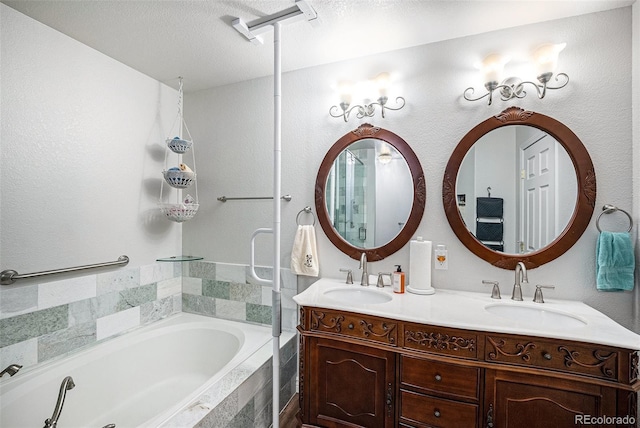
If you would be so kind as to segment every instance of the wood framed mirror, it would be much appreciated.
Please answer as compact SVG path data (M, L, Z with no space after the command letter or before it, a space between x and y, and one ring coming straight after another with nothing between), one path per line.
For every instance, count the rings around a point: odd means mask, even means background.
M407 244L416 230L423 216L426 200L426 185L424 173L417 157L406 141L391 131L368 124L364 124L342 137L329 149L319 168L315 186L315 200L316 210L321 227L328 238L340 251L357 260L365 253L369 261L381 260L394 253Z
M594 211L596 195L596 178L593 163L586 149L578 137L566 126L553 118L516 107L511 107L475 126L465 135L454 150L445 169L443 184L443 200L446 216L455 234L468 249L479 257L495 266L506 269L514 269L517 262L522 261L527 268L534 268L551 261L563 254L576 243L587 227ZM512 217L514 225L513 234L506 220L507 211L513 211ZM511 158L514 165L494 163L501 157ZM503 156L498 148L501 143L513 153ZM500 243L500 236L504 242L514 240L515 245L508 249ZM501 207L498 214L486 214L497 204ZM547 173L547 184L538 184L537 179ZM489 229L497 232L488 240L486 234ZM539 141L550 142L545 147L537 147ZM500 179L499 173L513 176L509 179ZM505 134L513 135L510 140L502 140ZM551 226L544 222L547 217L555 225ZM475 174L474 166L483 172ZM476 157L476 151L486 153ZM504 187L515 187L510 192ZM492 190L491 179L496 184ZM470 176L467 170L474 170Z

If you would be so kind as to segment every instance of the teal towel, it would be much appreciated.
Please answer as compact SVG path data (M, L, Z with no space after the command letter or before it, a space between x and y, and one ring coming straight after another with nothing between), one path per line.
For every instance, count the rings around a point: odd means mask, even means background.
M603 291L628 291L634 289L634 276L635 260L633 247L629 233L615 233L606 231L600 233L597 243L596 250L596 277L597 289Z

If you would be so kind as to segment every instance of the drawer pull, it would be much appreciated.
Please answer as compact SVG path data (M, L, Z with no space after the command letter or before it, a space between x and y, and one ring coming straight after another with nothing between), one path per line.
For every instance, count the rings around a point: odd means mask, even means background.
M442 380L442 376L438 374L435 375L435 380L439 382Z
M546 352L543 355L544 359L549 360L551 360L552 359L552 355L550 353Z
M348 326L349 329L352 330L354 329L354 324L352 323L351 322Z
M437 418L440 418L441 414L439 410L435 410L434 412L434 416Z

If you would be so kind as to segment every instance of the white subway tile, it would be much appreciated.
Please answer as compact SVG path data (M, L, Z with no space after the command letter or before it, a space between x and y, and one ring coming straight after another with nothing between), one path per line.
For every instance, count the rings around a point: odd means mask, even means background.
M100 340L109 337L140 325L140 307L138 306L103 317L96 320L96 340Z
M43 283L38 285L38 309L40 310L65 304L95 297L97 288L96 283L96 274L86 276L58 281Z

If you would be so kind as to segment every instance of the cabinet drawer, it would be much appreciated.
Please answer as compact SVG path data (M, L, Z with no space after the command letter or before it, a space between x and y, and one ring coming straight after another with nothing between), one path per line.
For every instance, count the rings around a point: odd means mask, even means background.
M610 380L617 380L619 356L617 350L602 346L582 344L577 344L573 342L556 340L546 340L529 337L486 335L485 360L489 362L498 362L528 366L579 374Z
M432 353L448 355L466 358L477 359L477 346L478 340L477 336L474 332L417 324L404 323L403 332L403 347L416 350Z
M409 423L416 422L422 424L444 428L475 428L477 424L478 405L463 403L429 396L416 393L409 391L401 390L401 402L400 417L402 422Z
M441 362L437 362L410 357L406 356L402 356L400 377L401 383L401 387L406 386L424 390L429 393L446 393L458 397L473 400L478 400L480 371L478 368L455 365Z
M397 345L398 328L398 324L393 321L365 315L332 311L331 310L313 309L310 314L310 330L331 333L383 343L395 346Z

